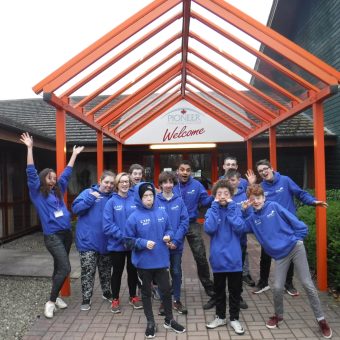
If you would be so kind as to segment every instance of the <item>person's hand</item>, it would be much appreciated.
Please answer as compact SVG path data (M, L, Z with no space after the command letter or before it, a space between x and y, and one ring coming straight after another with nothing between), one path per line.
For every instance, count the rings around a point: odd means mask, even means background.
M175 250L177 248L175 244L171 242L169 242L166 244L169 249L171 250Z
M228 198L227 201L227 203L229 203L233 201L232 198Z
M320 206L326 208L328 207L328 203L324 201L314 201L314 205L316 206Z
M25 144L28 148L32 148L33 146L33 137L28 134L30 133L26 132L22 134L21 133L20 140L21 142Z
M147 240L147 245L146 245L149 250L153 249L156 243L153 241L149 240L148 242Z
M101 196L99 192L95 191L91 191L93 192L89 193L97 198L99 198Z
M73 148L73 153L76 155L78 155L83 151L84 147L85 146L78 146L74 145Z
M249 169L248 169L245 175L248 181L249 185L255 184L257 180L257 178L253 170Z
M253 201L249 200L247 200L243 202L242 205L242 210L246 210L247 209L251 206L253 205Z
M163 238L163 241L167 243L170 242L170 238L171 239L169 235L165 235Z

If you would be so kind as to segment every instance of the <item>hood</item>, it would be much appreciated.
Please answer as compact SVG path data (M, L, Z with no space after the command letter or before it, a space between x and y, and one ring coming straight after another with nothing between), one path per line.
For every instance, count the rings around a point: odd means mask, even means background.
M139 194L139 187L145 184L151 185L154 196L154 202L153 207L154 207L156 199L156 193L154 185L150 182L139 182L134 188L134 200L137 208L141 208L145 209L144 204L143 206L142 201Z
M269 181L265 180L264 182L267 184L272 185L276 184L280 179L281 176L279 172L273 172L273 181Z
M157 194L157 198L162 201L168 201L162 194L162 192L158 193ZM179 197L180 197L177 193L173 192L173 195L171 199L170 200L170 201L174 200Z

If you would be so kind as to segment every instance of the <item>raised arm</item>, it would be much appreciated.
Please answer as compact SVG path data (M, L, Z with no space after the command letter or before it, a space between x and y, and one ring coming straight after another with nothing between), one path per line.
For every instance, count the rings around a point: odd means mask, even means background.
M73 167L76 159L79 154L83 151L84 147L85 146L76 146L76 144L73 148L73 151L70 159L67 165L67 166L72 167Z
M33 137L28 134L30 133L26 132L20 136L20 141L26 145L27 147L27 165L34 165L33 154Z

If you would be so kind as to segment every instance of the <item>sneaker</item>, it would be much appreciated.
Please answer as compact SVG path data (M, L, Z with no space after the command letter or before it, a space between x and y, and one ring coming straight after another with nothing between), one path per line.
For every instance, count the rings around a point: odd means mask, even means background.
M331 338L332 336L332 330L329 326L326 320L325 319L321 319L323 320L318 321L319 326L321 331L324 338Z
M240 298L240 309L248 309L248 307L247 303L243 300L242 295Z
M109 292L105 292L104 294L103 292L102 299L106 300L111 303L112 303L113 297L112 299L112 294Z
M173 309L175 310L180 314L187 314L188 312L184 305L182 304L180 300L176 300L178 301L174 301L173 305Z
M177 333L184 333L186 330L183 326L178 323L173 319L170 321L165 320L164 324L164 328L166 329L170 329Z
M120 304L119 299L113 299L111 305L111 312L115 314L120 313L121 313L120 306Z
M232 320L234 321L230 321L230 326L234 329L235 333L239 335L243 335L245 332L239 321L240 320Z
M164 316L165 314L164 306L162 302L159 307L159 310L158 315Z
M153 323L148 323L147 326L145 333L145 337L146 339L150 339L155 338L155 334L157 330L156 325Z
M134 309L142 309L143 307L143 306L142 302L138 296L134 296L136 297L130 297L129 302L129 304L133 306Z
M264 292L270 289L270 286L266 283L259 282L256 287L253 291L254 294L259 294Z
M64 309L67 308L67 304L60 298L59 297L56 299L55 306L60 309Z
M83 300L82 305L81 303L80 310L83 311L87 311L91 309L91 301L89 300Z
M284 317L280 317L276 315L275 315L271 317L270 318L267 322L266 325L267 328L272 329L278 327L281 322L282 324L283 318Z
M288 294L292 296L299 296L299 293L293 285L292 282L291 284L287 284L285 285L285 289Z
M206 304L203 305L203 309L206 310L212 309L216 304L216 301L214 297L211 297Z
M206 325L207 328L212 329L222 326L226 325L227 323L225 318L223 319L224 318L219 318L219 316L216 316L214 320L207 324Z
M50 301L49 301L47 302L46 302L44 310L44 314L46 318L53 318L55 309L56 309L55 305L56 304Z
M249 286L254 287L255 285L255 283L251 276L248 274L249 275L244 275L242 278L243 282Z

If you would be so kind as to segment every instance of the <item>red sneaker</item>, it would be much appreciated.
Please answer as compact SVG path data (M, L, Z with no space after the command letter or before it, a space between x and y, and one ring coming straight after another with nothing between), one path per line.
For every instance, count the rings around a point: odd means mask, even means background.
M319 326L321 331L324 338L331 338L332 336L332 330L329 326L326 320L325 319L321 319L323 320L318 321Z
M121 313L120 306L120 304L119 299L113 299L112 301L111 308L111 312L115 314L120 313Z
M275 315L271 317L270 318L267 322L266 325L267 328L272 329L278 327L279 324L282 323L283 319L283 317L280 317L276 315Z
M137 296L133 297L131 297L129 301L129 304L133 306L134 309L142 309L143 307L142 303L139 297Z

